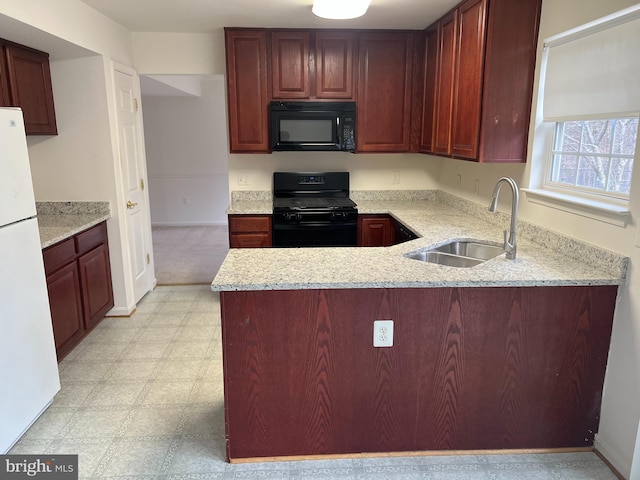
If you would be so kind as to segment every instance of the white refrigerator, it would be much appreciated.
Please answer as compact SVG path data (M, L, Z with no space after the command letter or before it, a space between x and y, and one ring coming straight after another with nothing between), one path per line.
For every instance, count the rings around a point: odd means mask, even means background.
M59 377L38 226L36 218L36 209L22 113L20 109L0 108L0 454L6 453L49 405L60 388Z

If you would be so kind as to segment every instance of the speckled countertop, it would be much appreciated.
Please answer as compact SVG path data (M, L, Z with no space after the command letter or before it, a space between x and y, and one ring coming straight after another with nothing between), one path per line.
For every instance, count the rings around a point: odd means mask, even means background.
M42 249L55 244L89 228L111 217L109 202L37 202L36 206L41 245Z
M471 239L487 241L501 245L503 228L508 228L509 216L503 213L491 214L485 207L443 192L426 191L383 196L365 192L352 192L351 197L357 202L359 213L388 213L419 235L418 239L389 247L370 247L231 249L212 283L212 291L347 288L403 288L524 286L615 285L624 283L628 259L623 256L521 221L518 226L518 247L516 260L507 260L504 254L471 268L455 268L408 259L406 254L439 245L453 239ZM271 214L271 202L265 193L265 198L233 198L228 214Z

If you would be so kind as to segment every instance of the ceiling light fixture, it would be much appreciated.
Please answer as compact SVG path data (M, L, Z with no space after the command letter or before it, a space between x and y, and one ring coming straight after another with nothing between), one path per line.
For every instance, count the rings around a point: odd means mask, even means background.
M350 19L359 17L365 14L372 0L314 0L312 11L316 16L329 19Z

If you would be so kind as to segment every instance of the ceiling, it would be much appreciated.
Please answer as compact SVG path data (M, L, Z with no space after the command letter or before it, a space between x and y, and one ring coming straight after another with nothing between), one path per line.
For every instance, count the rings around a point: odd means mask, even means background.
M219 30L223 27L341 28L412 29L422 29L431 24L460 1L458 0L372 0L368 11L362 18L350 20L326 20L314 16L311 11L313 0L81 0L86 4L96 9L133 32L207 33Z

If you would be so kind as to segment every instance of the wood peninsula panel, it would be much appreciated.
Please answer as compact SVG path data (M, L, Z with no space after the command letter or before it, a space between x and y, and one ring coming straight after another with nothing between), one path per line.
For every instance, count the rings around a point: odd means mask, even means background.
M228 458L426 450L582 447L591 445L597 429L617 286L569 287L315 290L222 292L223 350ZM394 346L388 349L372 347L373 320L394 319Z

